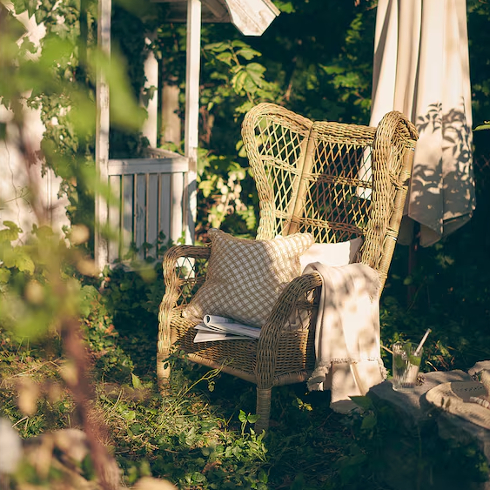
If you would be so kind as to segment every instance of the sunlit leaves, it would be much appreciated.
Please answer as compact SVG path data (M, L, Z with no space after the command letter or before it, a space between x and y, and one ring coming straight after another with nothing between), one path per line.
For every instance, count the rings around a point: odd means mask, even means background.
M274 0L274 4L280 11L286 13L293 13L295 10L294 6L292 1L276 0Z
M255 61L248 63L250 61L261 56L261 53L253 49L241 40L234 40L208 44L204 46L205 53L208 53L207 62L210 66L215 66L217 70L210 74L213 79L222 81L223 85L219 88L217 93L225 94L225 86L229 87L226 95L230 95L230 89L236 94L243 97L247 97L248 101L254 101L257 94L261 100L273 100L273 95L276 93L270 84L266 84L265 75L266 68ZM221 62L228 67L225 72L221 70L217 61ZM218 102L215 94L215 101L208 103L209 110ZM239 107L236 109L238 113L244 112ZM214 54L214 56L209 56L209 54ZM229 74L232 75L230 79ZM262 89L261 93L258 92Z
M231 70L236 74L232 77L231 83L236 93L240 94L243 92L254 95L263 84L263 75L265 71L265 67L257 63L251 63L245 66L238 66Z
M131 373L131 376L133 388L137 389L141 389L142 388L142 384L141 381L138 376L137 376L133 373Z
M14 330L17 334L35 338L44 337L48 332L57 331L67 318L78 318L89 313L94 297L99 293L91 286L82 287L80 282L75 276L74 271L78 269L79 274L93 275L93 271L82 270L81 265L92 263L91 259L86 257L83 251L71 246L54 233L48 226L34 227L31 234L25 237L25 244L14 243L20 230L14 223L6 222L7 227L0 230L0 327ZM75 229L74 236L81 233Z
M17 224L7 220L2 223L6 228L0 230L0 245L3 242L9 242L14 241L18 239L19 235L22 231Z
M485 121L485 123L476 127L474 130L476 131L481 130L490 129L490 121Z
M18 58L20 51L17 41L25 34L25 28L6 8L2 2L0 2L0 71L2 75L0 78L0 103L6 107L9 108L18 91L17 83L11 84L12 81L17 82L18 65Z
M228 66L232 66L232 60L233 56L232 53L228 52L221 52L223 53L219 53L216 57L218 60L228 65Z
M13 0L13 4L15 8L16 12L21 12L25 10L27 10L29 17L32 17L36 12L37 7L38 3L38 0Z
M226 42L221 42L217 43L214 43L208 44L204 46L204 50L209 51L211 51L217 53L221 53L230 49L230 43Z
M24 247L13 247L4 249L1 255L1 259L5 267L10 268L14 267L23 272L28 272L33 273L35 268L34 262L30 256L29 250Z

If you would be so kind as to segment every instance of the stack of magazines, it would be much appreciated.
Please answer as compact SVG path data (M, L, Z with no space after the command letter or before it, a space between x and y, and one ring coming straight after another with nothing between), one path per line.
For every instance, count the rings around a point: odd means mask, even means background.
M252 327L238 323L234 320L220 316L210 315L205 315L202 323L195 326L198 331L194 339L194 342L201 342L225 340L247 340L259 338L260 332L260 327Z

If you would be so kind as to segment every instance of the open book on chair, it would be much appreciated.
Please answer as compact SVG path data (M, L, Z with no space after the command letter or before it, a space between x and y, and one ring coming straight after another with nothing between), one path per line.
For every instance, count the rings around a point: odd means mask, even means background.
M224 340L237 340L244 339L248 340L251 338L258 339L260 334L260 328L248 326L238 323L231 319L213 315L204 315L203 322L195 326L198 331L194 339L194 342L200 342Z

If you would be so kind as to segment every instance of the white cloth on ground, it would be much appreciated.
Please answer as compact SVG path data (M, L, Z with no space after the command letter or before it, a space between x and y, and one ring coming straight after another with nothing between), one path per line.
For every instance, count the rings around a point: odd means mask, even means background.
M322 287L316 324L315 341L316 362L314 371L308 382L308 390L331 390L331 409L345 413L356 406L348 397L365 395L370 388L386 379L386 372L380 354L379 294L380 282L377 271L364 264L351 264L340 267L329 267L317 262L307 266L303 274L318 272L322 279Z

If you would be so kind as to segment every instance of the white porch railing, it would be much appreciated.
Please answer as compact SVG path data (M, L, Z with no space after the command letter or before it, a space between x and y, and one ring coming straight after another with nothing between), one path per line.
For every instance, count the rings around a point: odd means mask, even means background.
M187 175L189 167L187 158L172 152L152 149L152 153L159 158L109 160L107 173L111 191L118 200L118 205L109 206L108 215L108 223L115 237L108 242L107 259L108 265L123 259L132 246L138 248L138 258L143 259L148 256L157 257L156 245L158 237L163 233L166 241L170 239L175 242L183 237L187 226ZM153 246L149 250L147 244Z

